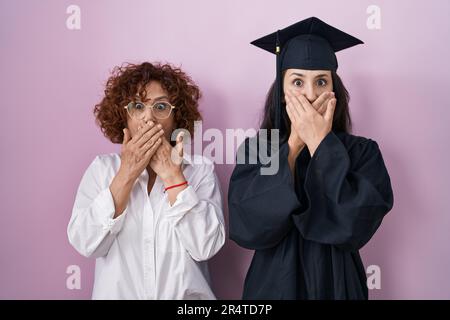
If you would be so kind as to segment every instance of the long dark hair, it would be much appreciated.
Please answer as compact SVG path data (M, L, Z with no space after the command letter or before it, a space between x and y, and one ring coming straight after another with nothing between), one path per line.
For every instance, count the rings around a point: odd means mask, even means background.
M350 100L350 96L341 79L336 72L331 71L333 85L333 89L337 102L333 119L332 131L341 131L347 133L351 133L352 124L348 105ZM268 129L268 133L270 138L270 129L273 129L274 117L274 109L275 81L271 86L267 94L265 104L264 111L260 128L263 129ZM284 125L285 131L284 129L280 136L280 143L285 142L289 137L291 124L286 111L284 98L280 100L282 105L281 116L281 121Z

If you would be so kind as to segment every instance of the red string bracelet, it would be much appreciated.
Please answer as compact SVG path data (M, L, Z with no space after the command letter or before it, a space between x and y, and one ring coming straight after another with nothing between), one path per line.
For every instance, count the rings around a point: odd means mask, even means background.
M189 182L185 181L182 183L170 186L165 188L164 191L165 192L170 189L181 186L189 184L187 183Z

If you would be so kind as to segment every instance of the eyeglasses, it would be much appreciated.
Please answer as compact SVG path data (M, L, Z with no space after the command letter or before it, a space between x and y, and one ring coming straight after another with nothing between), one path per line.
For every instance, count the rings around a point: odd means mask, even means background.
M127 111L130 116L135 119L142 119L144 116L146 107L152 108L152 114L158 119L167 119L170 115L173 109L177 108L166 101L156 102L149 106L145 105L143 102L137 101L131 101L128 105L124 107Z

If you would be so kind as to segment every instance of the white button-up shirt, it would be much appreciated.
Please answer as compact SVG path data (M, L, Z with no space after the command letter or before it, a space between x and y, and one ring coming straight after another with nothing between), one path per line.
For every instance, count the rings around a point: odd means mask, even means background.
M216 299L210 287L207 260L216 254L225 242L225 233L221 189L211 161L201 156L184 157L183 172L189 185L177 195L175 203L171 206L161 180L158 175L149 195L147 189L149 176L145 169L140 175L132 189L126 209L121 215L114 219L115 207L109 187L120 166L121 161L119 154L98 155L87 169L79 186L67 231L70 243L83 256L96 258L95 277L92 299Z

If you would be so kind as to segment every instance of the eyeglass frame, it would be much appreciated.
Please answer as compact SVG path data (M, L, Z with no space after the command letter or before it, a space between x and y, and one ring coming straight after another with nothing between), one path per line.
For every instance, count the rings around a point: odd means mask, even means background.
M170 102L164 101L156 101L150 107L153 115L154 106L158 103L162 103L161 102L167 103L171 108L167 117L163 118L159 118L155 116L157 118L161 120L164 120L170 117L171 114L173 109L176 109L176 106L173 106ZM132 117L129 110L129 105L132 103L139 103L143 104L146 108L149 107L148 105L141 101L131 101L123 108L127 110L127 114L132 118L137 119L133 117Z

